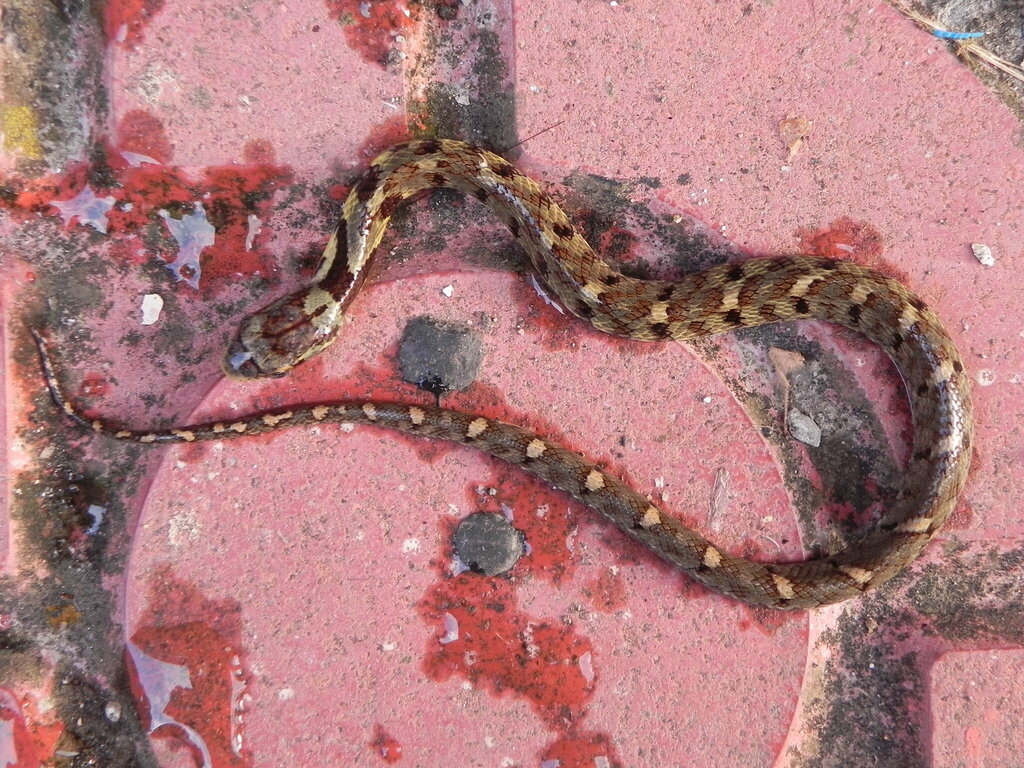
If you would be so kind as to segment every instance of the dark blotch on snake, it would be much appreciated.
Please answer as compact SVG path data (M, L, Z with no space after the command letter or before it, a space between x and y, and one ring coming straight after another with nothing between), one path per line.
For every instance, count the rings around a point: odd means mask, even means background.
M441 150L442 146L441 141L434 139L427 139L413 146L413 153L422 156L435 153Z
M401 195L393 194L385 198L381 203L379 211L382 218L390 218L399 205L404 201Z
M366 172L358 184L355 190L357 198L360 202L365 203L372 197L377 188L382 171L379 166L371 166Z
M572 226L566 223L559 222L552 225L552 230L559 238L566 239L571 239L574 234L574 230Z
M507 162L503 161L498 162L492 161L490 166L494 173L500 177L508 179L513 177L517 174L515 168Z
M742 324L741 311L735 308L728 311L724 316L724 321L734 326L738 326Z
M800 297L795 300L793 304L795 311L800 314L805 314L809 313L810 309L808 302L804 298Z

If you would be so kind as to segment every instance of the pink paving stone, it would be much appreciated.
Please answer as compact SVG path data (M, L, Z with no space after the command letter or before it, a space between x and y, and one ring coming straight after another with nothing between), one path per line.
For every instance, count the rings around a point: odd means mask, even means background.
M1021 760L1021 724L1024 720L1024 697L1019 684L1019 671L1024 663L1024 654L1019 650L993 650L985 652L952 652L941 657L933 668L930 693L932 714L935 724L933 742L935 768L951 768L959 766L1013 765Z
M198 738L217 765L384 764L381 749L401 747L399 764L546 765L692 766L901 764L880 743L841 748L835 724L874 716L854 691L912 687L906 711L921 715L936 765L994 765L1011 758L1011 745L994 734L1021 732L1020 705L1003 706L1019 678L1020 618L1007 609L1020 600L1019 486L1023 314L1014 262L1024 256L1020 195L1024 160L1017 121L940 44L882 4L775 4L674 3L535 2L515 8L515 79L520 136L531 136L517 165L553 185L580 169L632 185L632 196L662 214L692 214L753 255L793 252L809 235L847 218L881 236L881 266L903 277L947 322L976 378L977 458L961 511L908 580L884 599L782 617L757 613L695 587L581 508L470 451L397 440L376 430L323 427L264 438L153 450L145 487L133 501L138 517L123 592L126 635L180 685L172 718L192 724L196 739L171 722L152 737L163 766L195 766ZM800 556L800 529L789 499L822 482L806 452L756 435L775 430L783 393L762 346L730 338L701 346L621 344L561 316L508 271L457 268L462 250L507 248L508 239L476 221L467 205L467 230L445 240L452 253L423 253L392 269L357 301L345 336L325 356L283 380L253 385L218 380L217 344L245 310L196 336L209 355L167 403L199 418L230 417L262 407L374 393L430 401L396 380L395 351L406 319L420 314L471 325L481 334L486 355L476 388L444 404L545 427L731 549L771 558ZM403 79L361 59L320 4L257 3L242 14L236 6L174 2L155 15L138 45L112 48L112 125L142 109L162 123L173 154L166 161L200 180L204 168L240 162L246 142L262 139L299 184L318 184L365 163L402 114ZM113 276L106 285L107 314L74 318L95 333L95 361L67 378L97 374L110 386L87 405L143 427L156 416L138 397L161 389L160 369L180 363L148 351L137 307L144 292L169 297L161 322L199 329L206 300L245 300L244 269L221 269L222 281L193 289L137 270ZM479 582L477 599L440 611L450 592L450 534L457 519L506 501L533 549L509 581ZM891 371L875 351L848 336L809 323L800 332L877 407L884 447L904 457L906 417ZM1009 618L982 641L946 631L932 583L988 584L992 552L1006 556L1005 588L989 598ZM286 221L289 211L268 210L258 247L282 262L252 269L275 277L291 254L322 241L330 216L306 198L307 227ZM813 120L810 137L790 160L777 127L790 114ZM534 647L553 653L546 678L515 678L517 664L528 670ZM465 640L475 612L515 632ZM9 466L28 473L40 447L14 441ZM27 268L10 268L9 303L32 290ZM991 245L998 265L986 270L970 255L972 241ZM460 640L444 645L446 611L458 620ZM970 708L955 704L966 680L975 680ZM894 744L915 739L877 717ZM25 402L9 394L10 435ZM939 661L904 668L903 650ZM853 406L840 399L830 424L840 425ZM997 646L1004 675L984 674ZM847 676L845 687L828 684L829 664ZM143 333L141 348L121 343L127 329ZM636 251L657 250L657 241L642 235ZM890 626L911 634L892 648ZM653 193L636 180L658 178Z

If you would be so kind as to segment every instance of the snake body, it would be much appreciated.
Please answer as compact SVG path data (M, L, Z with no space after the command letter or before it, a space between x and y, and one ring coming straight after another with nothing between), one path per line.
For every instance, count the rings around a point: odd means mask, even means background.
M621 274L597 256L560 208L529 178L496 154L452 140L422 140L399 144L377 157L348 197L312 284L245 318L227 354L225 368L229 375L245 378L280 375L331 345L397 206L425 189L454 188L483 202L505 223L529 256L540 280L572 313L608 334L640 340L684 340L787 320L813 318L848 326L882 347L894 360L906 383L914 425L913 447L900 494L878 524L850 548L817 559L791 563L758 563L730 555L687 528L594 463L523 428L479 416L425 406L359 402L325 404L264 412L242 419L160 431L120 429L80 414L62 391L41 338L36 334L51 395L66 414L95 432L121 439L154 444L233 438L301 425L325 423L370 424L414 435L470 445L521 468L606 516L617 526L712 589L751 604L783 609L804 609L841 601L885 582L913 560L948 517L965 482L969 464L972 424L969 385L959 354L935 314L899 282L851 262L802 256L724 264L675 282L636 279Z

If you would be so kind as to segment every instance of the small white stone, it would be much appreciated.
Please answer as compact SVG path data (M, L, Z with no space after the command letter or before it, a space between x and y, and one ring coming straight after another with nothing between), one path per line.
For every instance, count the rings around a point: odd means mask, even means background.
M440 290L445 297L450 298L454 295L454 286L449 284Z
M981 264L987 267L991 267L995 265L995 259L990 247L981 243L973 243L971 247L975 256Z
M796 409L791 409L788 414L788 424L790 433L794 438L814 447L820 446L822 430L810 417Z
M141 307L142 314L141 325L152 325L157 322L161 314L164 302L160 295L150 293L143 296Z

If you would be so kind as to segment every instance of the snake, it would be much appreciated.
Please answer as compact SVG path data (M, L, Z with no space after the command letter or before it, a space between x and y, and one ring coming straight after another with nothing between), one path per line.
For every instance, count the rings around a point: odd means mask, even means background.
M863 335L890 355L905 384L913 428L912 446L897 496L877 522L845 548L796 562L758 562L731 554L688 527L596 463L521 426L439 407L381 402L345 401L263 411L241 418L155 430L129 429L84 414L64 393L41 334L33 329L49 394L63 413L89 431L147 445L241 438L296 426L331 423L364 425L470 446L518 467L602 515L665 560L714 591L758 607L800 610L836 603L877 588L909 565L949 517L965 484L970 463L973 420L968 376L956 347L933 310L897 280L849 260L802 255L732 261L671 281L628 277L598 256L556 203L531 178L498 154L456 140L427 138L399 143L376 157L349 193L311 283L244 318L222 364L228 376L243 379L279 377L333 343L394 213L403 202L427 190L450 187L482 202L504 223L526 253L541 284L572 314L602 332L638 341L688 340L782 321L815 319L844 326Z

